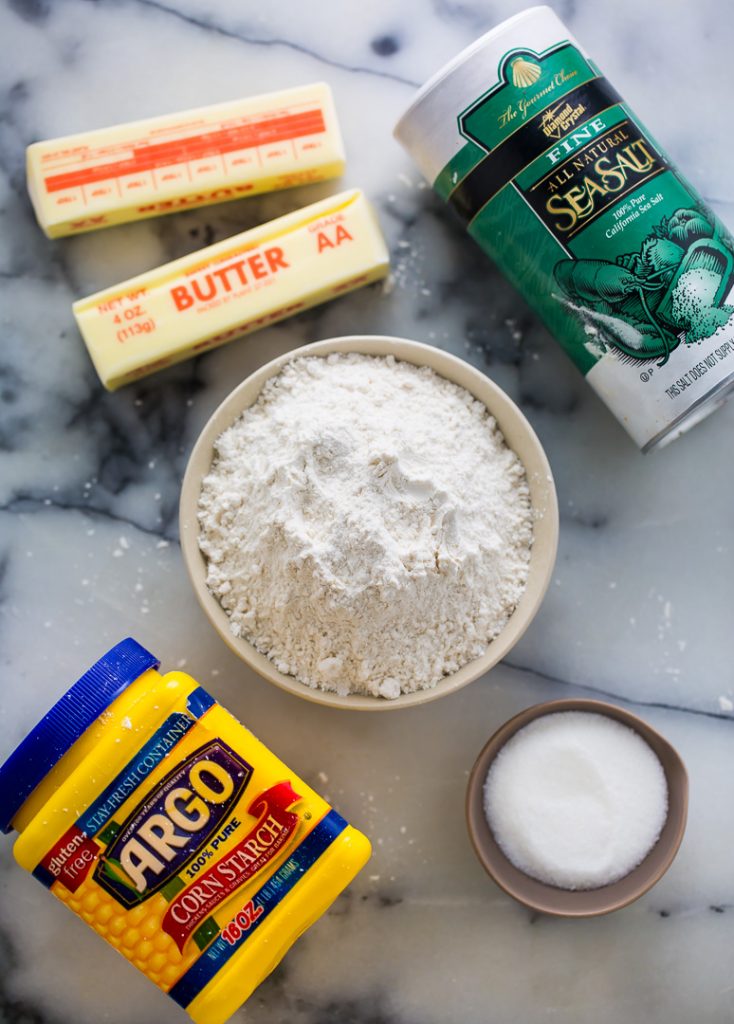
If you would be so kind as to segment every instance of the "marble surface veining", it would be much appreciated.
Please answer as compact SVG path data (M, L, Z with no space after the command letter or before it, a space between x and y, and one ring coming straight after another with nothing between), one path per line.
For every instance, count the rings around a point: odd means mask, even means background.
M234 1019L253 1024L498 1024L731 1021L734 1011L731 950L734 946L734 746L732 644L732 403L662 453L642 457L529 310L435 200L390 133L418 83L476 36L523 6L515 0L424 0L255 4L197 0L2 0L0 15L0 759L69 683L116 640L132 633L170 667L184 666L372 837L376 854L368 867ZM307 341L360 332L402 335L450 349L483 369L519 402L546 446L557 483L562 519L558 567L540 614L505 664L453 697L410 712L386 715L340 713L296 700L257 678L231 655L206 622L187 583L177 543L177 498L188 451L209 414L234 385L264 361ZM333 86L348 151L347 185L363 186L376 205L394 257L392 287L373 286L110 395L99 384L71 318L72 300L334 191L335 183L238 202L49 243L35 225L24 184L24 147L34 140L320 79ZM490 884L471 852L462 819L466 774L485 739L503 720L532 702L572 694L602 694L637 710L678 745L691 773L691 811L686 839L669 875L641 901L614 916L580 923L536 918ZM733 86L734 8L721 0L557 1L553 5L720 215L734 228L733 142L723 117ZM5 1024L180 1022L184 1015L13 863L9 837L0 842L0 1020Z

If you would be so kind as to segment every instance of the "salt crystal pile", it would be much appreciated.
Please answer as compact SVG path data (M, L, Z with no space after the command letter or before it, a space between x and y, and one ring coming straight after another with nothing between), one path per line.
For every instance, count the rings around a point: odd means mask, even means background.
M484 789L484 806L488 824L503 853L522 872L545 883L569 890L598 888L621 879L641 863L657 841L667 818L668 794L664 770L652 749L634 730L603 714L571 711L544 715L522 728L502 747L490 766Z

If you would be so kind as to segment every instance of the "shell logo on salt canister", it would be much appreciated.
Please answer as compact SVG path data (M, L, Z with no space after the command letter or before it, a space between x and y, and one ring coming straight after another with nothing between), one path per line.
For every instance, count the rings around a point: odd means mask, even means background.
M125 907L131 907L145 900L165 887L210 841L239 800L251 777L254 768L221 740L214 740L197 749L166 776L144 802L136 807L117 831L112 822L105 831L113 840L95 869L95 881Z
M538 64L522 57L518 57L512 61L510 65L513 84L517 87L522 88L528 87L535 83L541 74L541 69Z

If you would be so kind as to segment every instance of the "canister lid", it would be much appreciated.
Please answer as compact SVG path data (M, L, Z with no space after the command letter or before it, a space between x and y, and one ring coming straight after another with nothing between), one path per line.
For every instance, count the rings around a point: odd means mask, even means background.
M159 660L132 638L127 638L116 645L94 664L53 706L0 767L0 830L11 832L13 819L27 798L70 748L123 691L146 671L159 665Z

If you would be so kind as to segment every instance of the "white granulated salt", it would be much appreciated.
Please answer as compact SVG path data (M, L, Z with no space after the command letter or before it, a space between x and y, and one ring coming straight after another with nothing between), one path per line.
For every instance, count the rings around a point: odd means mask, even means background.
M277 668L316 689L391 697L431 686L483 653L508 620L526 585L532 537L532 513L524 467L508 447L487 408L464 390L429 370L387 357L339 354L295 359L265 385L257 401L216 441L214 465L203 483L199 506L200 546L208 562L207 585L230 617L231 629L269 657Z
M656 843L667 818L668 794L664 771L655 753L637 732L603 714L571 711L546 714L521 729L500 749L489 770L484 789L484 806L488 824L503 853L517 868L533 878L564 889L595 889L624 877L640 863Z

